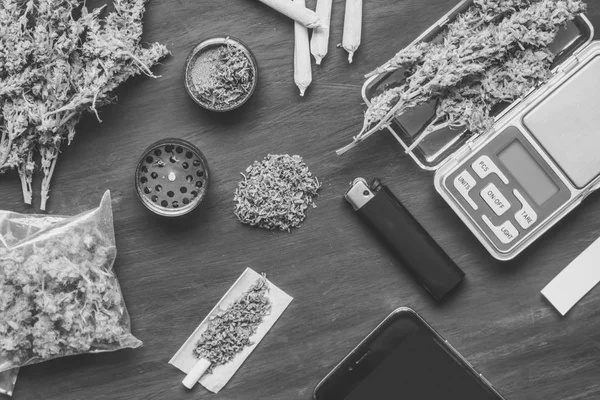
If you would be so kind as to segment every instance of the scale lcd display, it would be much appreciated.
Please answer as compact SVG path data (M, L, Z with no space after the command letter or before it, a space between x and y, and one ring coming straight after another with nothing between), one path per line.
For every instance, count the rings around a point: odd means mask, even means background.
M504 166L506 170L510 172L523 189L539 207L559 191L558 187L523 145L519 140L514 140L496 156Z

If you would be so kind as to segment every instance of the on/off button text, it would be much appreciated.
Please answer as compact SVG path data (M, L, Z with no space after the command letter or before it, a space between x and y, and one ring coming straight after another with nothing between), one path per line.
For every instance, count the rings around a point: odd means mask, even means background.
M511 205L506 198L496 186L492 183L490 183L479 193L483 199L490 207L496 215L501 216L510 209Z

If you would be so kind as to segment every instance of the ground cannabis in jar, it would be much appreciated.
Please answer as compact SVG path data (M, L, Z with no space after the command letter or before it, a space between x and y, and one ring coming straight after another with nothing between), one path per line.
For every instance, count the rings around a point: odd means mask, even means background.
M213 368L219 365L225 364L232 360L244 347L253 345L250 339L254 334L265 316L270 313L272 305L267 295L269 288L266 278L262 277L246 292L223 312L210 318L207 329L203 332L194 350L194 354L199 358L203 358L211 362L208 372L212 372Z
M191 76L196 90L209 107L217 110L230 108L244 101L251 91L255 75L250 59L241 49L230 44L207 49L200 54L195 61L191 72Z
M255 162L242 173L244 179L239 183L234 196L234 200L236 204L234 213L242 223L271 230L277 229L289 232L291 227L299 227L306 217L306 211L311 204L315 208L313 201L321 185L316 177L314 177L299 155L268 155L264 160Z

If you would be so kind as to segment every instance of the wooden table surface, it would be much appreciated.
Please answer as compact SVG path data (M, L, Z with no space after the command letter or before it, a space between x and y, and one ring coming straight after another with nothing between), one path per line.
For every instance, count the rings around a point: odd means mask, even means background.
M378 0L365 2L363 42L352 65L347 64L345 51L335 48L342 35L344 1L334 0L329 54L321 67L313 66L313 84L302 99L293 82L293 23L255 0L202 1L154 0L149 3L145 18L145 40L166 43L173 54L155 69L161 79L135 78L118 89L119 103L101 110L102 123L87 115L79 125L74 143L63 151L54 175L49 210L50 214L72 214L96 207L105 189L111 189L119 255L115 266L132 319L133 333L145 343L142 348L97 355L70 357L23 368L17 383L14 399L209 399L277 400L310 399L315 384L384 317L399 306L412 306L448 340L509 399L600 399L600 288L593 290L564 318L540 295L540 290L600 234L600 200L595 195L514 262L495 262L434 190L431 173L419 169L389 134L379 134L340 158L334 152L360 130L364 108L360 94L364 74L393 55L455 4L453 0ZM246 267L266 273L273 282L294 297L294 301L227 386L216 396L198 386L190 393L180 384L184 374L166 363ZM466 282L450 300L440 305L434 303L362 224L342 198L349 182L357 176L380 177L466 273ZM271 232L241 225L232 212L232 198L241 170L270 153L300 154L323 183L317 209L311 209L304 225L291 233ZM208 158L212 174L209 194L197 214L178 223L152 216L137 199L133 186L134 165L145 147L164 137L182 137L198 145ZM260 83L252 100L240 110L226 115L213 115L198 108L183 88L183 65L188 52L202 39L217 34L235 35L252 47L260 67ZM34 207L24 207L16 173L0 177L0 208L29 213L37 211L39 197ZM590 0L588 17L600 27L600 3Z

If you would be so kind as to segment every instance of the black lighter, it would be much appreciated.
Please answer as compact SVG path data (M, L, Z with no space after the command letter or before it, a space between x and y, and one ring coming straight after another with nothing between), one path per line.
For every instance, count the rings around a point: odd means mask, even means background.
M433 298L439 301L463 280L464 273L443 250L401 203L389 189L378 179L374 179L370 187L364 178L356 178L352 183L350 189L345 193L345 198L353 207L366 224L370 227L400 260L403 266L407 268L417 280L430 294Z

